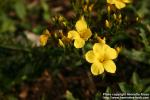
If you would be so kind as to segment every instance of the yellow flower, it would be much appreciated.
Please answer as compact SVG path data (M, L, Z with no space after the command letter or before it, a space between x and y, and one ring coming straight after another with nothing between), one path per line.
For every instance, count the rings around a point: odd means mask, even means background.
M45 46L47 42L49 37L50 37L50 34L48 30L47 29L43 31L42 35L40 35L40 44L43 46Z
M87 24L84 18L85 17L81 17L81 19L77 21L75 26L76 30L72 30L68 32L68 38L72 39L73 41L74 39L74 46L77 48L82 48L84 46L85 42L86 41L91 37L92 33L90 29L91 28L88 28Z
M91 71L93 75L98 75L103 73L104 71L105 70L110 73L115 73L116 69L116 66L114 62L113 63L113 59L117 58L118 54L116 50L112 48L103 42L99 43L95 43L93 47L93 50L88 51L85 55L86 60L90 63L92 63L91 67Z
M111 4L115 4L115 5L117 9L121 9L125 7L126 5L126 3L131 3L131 0L107 0L107 3Z

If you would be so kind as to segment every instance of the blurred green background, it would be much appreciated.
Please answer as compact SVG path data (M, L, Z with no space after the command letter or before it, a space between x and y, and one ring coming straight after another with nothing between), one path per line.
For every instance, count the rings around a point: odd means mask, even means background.
M0 0L0 100L47 100L52 99L65 100L63 99L72 100L92 100L99 100L104 92L114 93L118 92L123 93L127 92L134 93L150 93L150 23L150 9L149 0L135 0L125 8L117 14L121 13L123 17L123 21L118 30L110 29L109 30L104 27L104 22L107 17L106 0L89 0L88 7L90 4L94 4L92 11L84 11L82 7L86 4L86 0L16 0ZM90 66L81 55L82 50L77 50L73 48L67 49L55 46L50 43L45 47L41 47L39 43L39 37L42 33L43 30L47 28L50 32L54 33L59 31L59 29L63 29L63 33L67 33L68 30L73 29L75 23L81 15L84 15L92 31L96 32L100 35L108 37L108 44L115 47L115 44L121 45L123 48L117 60L115 61L117 66L117 70L116 74L112 75L107 73L101 76L92 76L90 72ZM63 16L66 23L65 26L59 19L60 16ZM126 16L128 17L126 20Z

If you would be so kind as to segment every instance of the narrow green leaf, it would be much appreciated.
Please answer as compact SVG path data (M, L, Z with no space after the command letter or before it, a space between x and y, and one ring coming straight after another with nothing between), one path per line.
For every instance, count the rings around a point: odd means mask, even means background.
M139 85L140 84L140 80L138 74L135 72L133 72L132 79L133 84L135 85Z
M25 5L23 1L24 0L19 0L15 3L14 8L16 12L16 13L20 19L24 19L24 18L26 15L26 10Z

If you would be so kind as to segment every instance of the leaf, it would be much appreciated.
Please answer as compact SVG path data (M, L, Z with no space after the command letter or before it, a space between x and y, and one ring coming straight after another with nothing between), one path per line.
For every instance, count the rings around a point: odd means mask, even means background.
M100 100L101 98L101 93L99 92L97 92L95 96L95 99L93 100Z
M13 20L9 18L6 14L2 13L0 14L0 18L1 26L0 24L1 29L0 32L4 32L8 31L13 32L16 30L15 25Z
M20 19L24 19L26 15L26 10L25 5L23 1L24 0L17 0L14 6L14 8L16 12L16 13Z
M140 80L138 74L135 72L133 72L132 79L133 84L135 85L139 85L140 84Z
M15 96L11 95L10 94L7 98L9 99L6 100L18 100Z
M78 100L76 99L75 99L71 92L68 90L67 89L66 94L65 96L66 100Z
M139 10L138 9L137 14L141 17L142 17L147 14L149 13L149 9L148 8L149 4L149 0L145 0L144 2L141 2L140 6L141 4L141 6Z
M146 88L144 92L145 93L150 93L150 86Z
M140 34L139 35L141 36L143 44L145 45L145 47L149 46L148 39L147 41L146 35L144 29L140 28Z
M8 20L4 22L2 26L2 30L0 31L4 32L7 31L14 32L16 29L12 20L10 19L8 19Z
M146 57L150 55L149 54L148 52L140 51L133 49L132 50L132 51L129 50L125 48L122 50L122 54L124 55L129 59L137 61L142 62L146 64L150 64L150 59Z
M132 81L134 86L133 86L135 91L138 92L142 92L142 91L144 87L141 81L141 80L136 72L133 72L132 78L131 82Z
M50 17L50 14L49 7L46 1L42 0L41 1L41 6L44 11L43 16L44 19L48 21Z
M124 82L121 82L118 84L122 92L126 93L126 92L130 93L128 92L132 92L132 87L128 85Z
M137 92L139 93L142 92L144 87L143 84L137 84L139 85L134 85L133 87L136 93Z
M107 87L106 92L107 93L111 93L112 91L110 87Z
M50 15L48 11L45 11L43 15L43 17L47 22L50 18Z
M41 0L41 7L42 7L44 11L48 11L49 9L49 7L46 1L45 0Z
M142 79L141 82L143 85L147 85L150 84L150 79L148 78L144 78L146 79Z

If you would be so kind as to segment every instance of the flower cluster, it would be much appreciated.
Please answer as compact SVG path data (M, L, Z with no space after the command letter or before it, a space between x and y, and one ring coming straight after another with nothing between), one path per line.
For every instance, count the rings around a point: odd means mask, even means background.
M95 43L93 46L93 50L88 51L85 55L85 59L90 63L92 63L91 70L92 74L94 75L98 75L103 73L104 71L105 70L110 73L115 73L116 71L116 66L114 62L113 63L113 59L116 59L118 55L118 51L112 48L108 45L105 42L105 38L101 39L100 37L96 37L99 38L99 43ZM86 22L83 16L77 21L75 26L76 30L72 30L68 32L68 36L65 38L67 38L73 41L74 43L75 48L83 48L85 44L85 43L92 35L92 33L89 27L88 27ZM44 34L40 36L41 43L43 46L45 45L47 41L49 36L50 36L48 30L45 30ZM59 44L62 45L63 48L64 46L63 42L59 39Z
M85 55L85 59L90 63L92 63L91 70L92 74L94 75L98 75L103 73L104 71L105 70L110 73L115 73L116 69L116 66L114 62L113 63L113 59L116 59L118 54L117 50L116 50L112 48L108 45L105 42L105 38L101 39L102 38L98 37L99 39L99 43L95 43L93 46L93 50L88 51ZM77 48L83 48L85 44L85 43L92 35L92 33L89 27L88 27L86 22L83 16L77 21L75 26L76 30L73 30L69 31L67 37L64 37L73 41L74 43L74 47ZM41 36L40 37L40 41L42 46L45 46L47 42L49 37L50 37L50 34L48 30L45 30ZM59 38L59 44L63 47L65 46L63 42Z
M96 39L92 37L96 37L98 40L99 41L95 43L95 42L96 41L90 42L93 44L92 49L93 50L86 51L88 52L84 54L85 56L86 61L92 64L91 67L91 73L94 75L98 75L104 73L104 71L111 73L115 73L116 71L116 65L113 60L116 59L120 51L120 47L118 47L115 49L111 47L107 44L106 45L105 37L102 38L97 35L93 34L86 21L84 17L85 16L81 16L81 18L77 21L75 25L75 29L68 31L66 35L63 34L63 32L61 32L61 38L58 39L58 43L60 46L65 48L67 41L70 45L71 44L73 43L74 47L80 49L78 48L83 48L83 50L86 43L89 39ZM130 3L132 1L128 0L107 0L107 4L108 3L111 5L116 5L114 6L118 9L121 9L125 7L126 5L126 3ZM49 37L51 36L49 31L47 29L40 37L40 41L42 46L45 46L47 42ZM118 16L115 14L113 14L113 18L119 22L117 23L121 23L122 20L121 19L122 17L120 13ZM113 25L110 21L106 19L105 21L105 25L107 29L111 29L112 25ZM110 13L110 6L108 6L108 16ZM94 42L94 44L92 43Z
M75 26L76 28L76 30L72 30L68 32L68 38L72 39L73 41L74 39L74 46L77 48L82 48L84 46L85 42L86 41L91 37L92 33L90 29L91 28L88 28L87 24L84 18L85 17L81 17L81 19L77 21Z

